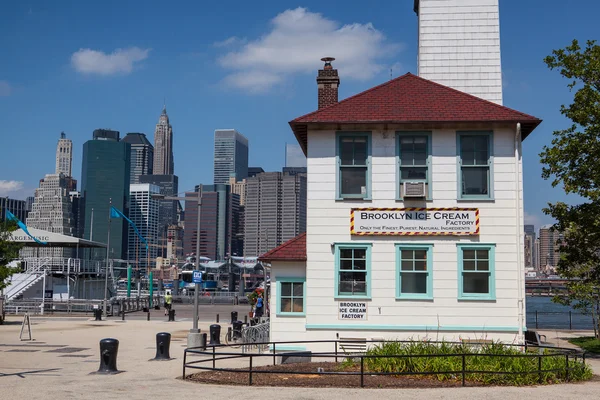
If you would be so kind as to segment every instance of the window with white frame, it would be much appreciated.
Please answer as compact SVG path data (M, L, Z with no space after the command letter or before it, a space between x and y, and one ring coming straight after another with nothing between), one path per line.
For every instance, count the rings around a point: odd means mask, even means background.
M459 132L458 137L459 163L459 198L492 198L492 174L491 168L493 160L492 153L492 134L488 132L481 133Z
M415 245L403 244L397 244L397 297L402 298L427 299L432 298L432 246L424 244Z
M458 245L458 259L459 263L458 267L459 275L459 298L464 299L474 298L475 299L495 299L495 245L470 245Z
M336 295L342 297L354 297L352 296L366 297L370 296L370 278L369 274L370 268L370 255L371 245L351 245L336 245Z
M337 158L338 164L338 198L368 198L370 195L369 181L370 177L369 173L370 161L369 134L349 133L343 133L337 135L338 145L338 154Z

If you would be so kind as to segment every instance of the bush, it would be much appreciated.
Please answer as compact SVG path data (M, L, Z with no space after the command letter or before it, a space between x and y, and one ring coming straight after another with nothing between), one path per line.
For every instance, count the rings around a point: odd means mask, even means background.
M525 353L522 348L508 346L498 342L487 343L479 345L446 342L434 343L426 341L398 342L391 341L382 343L368 350L364 365L370 372L393 373L415 373L434 372L433 376L440 380L462 380L462 355L465 354L465 380L487 384L532 385L540 383L557 383L567 381L567 374L565 370L566 358L564 354L545 349L538 353L538 349ZM592 372L589 366L583 364L580 358L576 361L570 356L568 376L571 381L587 380L591 378ZM547 372L537 373L541 358L541 370ZM392 356L408 356L412 357L389 357Z

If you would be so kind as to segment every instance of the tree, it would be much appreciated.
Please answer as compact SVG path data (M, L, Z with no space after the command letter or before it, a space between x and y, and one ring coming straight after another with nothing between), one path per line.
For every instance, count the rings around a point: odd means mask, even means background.
M570 80L568 87L571 91L575 91L572 104L561 106L560 113L572 121L572 125L567 129L555 131L551 146L545 146L540 156L544 165L542 175L544 179L551 179L554 187L562 185L566 193L579 195L585 201L581 204L569 205L563 202L550 203L543 211L557 221L553 228L564 233L564 240L561 244L558 272L563 277L573 280L567 284L568 294L562 297L557 296L554 300L592 314L596 328L600 327L599 315L600 307L599 297L600 281L600 48L595 41L588 41L583 49L575 39L571 44L564 49L555 50L544 61L551 70L558 70L561 75ZM595 329L597 338L600 333L600 329Z
M15 259L18 258L20 247L23 245L9 240L12 233L14 231L18 228L16 223L9 221L5 221L0 223L0 291L4 289L8 284L8 278L19 270L16 268L11 268L7 265Z

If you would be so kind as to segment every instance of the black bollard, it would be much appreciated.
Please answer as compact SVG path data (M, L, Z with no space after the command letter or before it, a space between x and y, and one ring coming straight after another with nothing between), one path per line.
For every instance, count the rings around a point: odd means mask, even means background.
M148 311L147 314L147 321L150 321L150 311Z
M125 319L125 310L121 310L121 313L122 321L126 320Z
M231 324L233 324L236 320L237 322L238 316L238 312L236 311L232 311L231 314Z
M216 314L216 322L218 325L219 321L219 314Z
M175 320L175 310L171 309L170 311L169 309L168 316L168 321L171 322L171 321L174 322Z
M102 313L102 309L98 308L96 309L94 309L95 321L102 321L102 317L101 319Z
M248 320L248 315L245 315L244 318L244 324L246 324L247 326Z
M204 350L206 349L207 339L207 335L206 333L202 333L201 335L200 348Z
M221 326L217 324L212 324L214 325L210 325L210 345L219 345L221 344L220 339Z
M99 369L95 374L116 374L122 372L117 370L117 358L119 342L117 339L111 338L107 338L100 341L100 365Z
M171 334L166 332L156 333L156 353L155 358L149 361L166 361L171 360L170 353L170 348Z

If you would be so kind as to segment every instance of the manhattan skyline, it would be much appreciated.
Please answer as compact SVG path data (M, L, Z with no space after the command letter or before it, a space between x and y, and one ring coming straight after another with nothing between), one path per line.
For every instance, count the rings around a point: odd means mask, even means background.
M180 178L180 193L199 183L213 183L213 130L226 126L242 131L252 145L248 164L276 172L284 165L285 143L296 143L287 121L317 109L315 73L323 56L335 57L341 80L340 100L406 72L416 72L417 21L409 1L372 9L308 1L303 3L267 2L260 8L239 2L236 14L227 13L223 4L200 5L189 2L164 7L150 1L139 19L140 9L135 3L119 6L120 13L111 12L116 2L101 5L77 3L49 4L34 1L30 4L11 3L0 18L0 37L19 37L19 41L0 41L0 51L11 56L0 69L0 107L5 113L2 138L10 137L11 151L4 157L0 174L0 195L23 199L32 195L40 180L54 165L56 138L63 130L73 142L73 176L80 181L82 146L96 128L110 128L123 132L144 132L153 144L156 119L165 97L173 127L173 152L177 162L175 172ZM574 37L582 41L596 38L594 17L600 6L591 0L580 2L587 12L583 14L559 1L532 0L524 4L502 1L500 7L504 105L525 110L545 120L535 134L523 142L526 222L539 226L550 221L540 210L548 201L569 200L565 194L542 179L538 154L551 140L551 131L567 127L570 123L559 114L559 107L573 99L560 75L545 66L542 59L553 50L569 44ZM117 28L109 32L100 30L107 20ZM33 157L37 162L23 164L24 154ZM159 21L167 21L160 31L152 28ZM527 41L520 34L522 25L527 27ZM354 45L345 48L345 39ZM289 39L283 47L281 37Z

